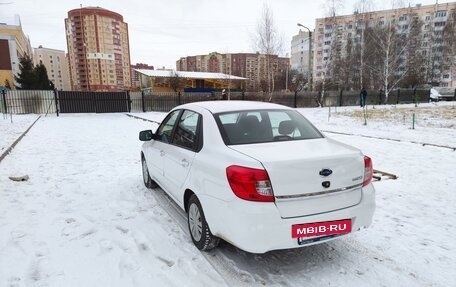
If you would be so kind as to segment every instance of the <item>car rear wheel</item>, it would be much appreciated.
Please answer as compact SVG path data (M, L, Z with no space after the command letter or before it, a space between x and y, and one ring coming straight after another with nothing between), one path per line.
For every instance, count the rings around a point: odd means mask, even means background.
M194 244L197 248L203 251L207 251L212 249L218 246L220 239L214 236L213 236L205 219L204 213L202 209L201 204L198 199L196 195L192 195L189 201L188 206L188 225L191 237Z
M142 168L143 180L146 187L149 188L156 188L158 185L152 180L148 171L148 169L147 164L143 155L141 156Z

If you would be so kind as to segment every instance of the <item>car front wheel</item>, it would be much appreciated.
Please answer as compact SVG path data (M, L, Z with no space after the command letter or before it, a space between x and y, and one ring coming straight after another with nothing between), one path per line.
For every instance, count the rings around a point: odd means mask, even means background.
M145 160L144 155L141 156L142 168L143 180L146 187L149 188L156 188L158 185L152 180L148 171L148 169L147 164Z
M191 237L193 242L197 248L203 251L207 251L212 249L218 246L219 242L219 238L213 236L206 221L201 205L196 195L192 195L189 201L188 206L188 225Z

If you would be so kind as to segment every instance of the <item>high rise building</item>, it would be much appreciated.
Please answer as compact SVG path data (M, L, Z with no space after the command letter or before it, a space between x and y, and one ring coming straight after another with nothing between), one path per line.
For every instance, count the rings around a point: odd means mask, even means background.
M19 69L20 58L26 56L26 55L32 58L32 50L29 39L23 32L19 16L16 15L13 24L0 23L0 86L5 86L9 85L10 88L14 89L14 75L18 74L20 70Z
M106 91L116 91L127 90L131 88L130 52L129 47L128 27L127 23L123 22L123 18L120 14L98 7L86 7L69 11L65 23L69 61L69 67L72 89L77 90Z
M267 58L265 54L255 53L222 54L214 52L207 55L201 55L184 57L176 62L176 70L181 71L210 72L223 73L229 75L248 78L248 80L245 87L238 87L250 91L257 91L262 90L266 91L265 84L267 81ZM271 75L274 75L274 81L275 90L285 89L286 73L288 72L290 60L288 57L279 57L276 55L270 55L270 66L272 70Z
M34 48L34 65L43 64L46 68L49 80L52 81L56 89L61 90L67 91L72 89L71 88L68 67L68 63L67 59L65 55L65 51L53 49L45 48L40 45L38 48Z
M446 87L456 87L456 2L430 5L419 5L402 8L339 16L316 19L313 41L314 45L313 72L314 82L321 82L329 80L344 84L353 82L353 87L360 83L368 88L378 88L385 84L378 80L381 73L389 73L396 82L404 80L406 75L411 76L424 75L424 83ZM383 50L383 54L371 52L374 45L377 50ZM357 77L354 81L345 75ZM371 30L370 38L366 33ZM387 37L381 33L388 33ZM360 68L366 69L361 72Z
M311 57L312 51L311 44L311 40L309 34L311 33L300 30L298 35L293 36L291 43L291 69L296 70L300 73L307 75L310 72L312 64L312 58L308 59ZM309 65L309 59L310 61L310 68Z

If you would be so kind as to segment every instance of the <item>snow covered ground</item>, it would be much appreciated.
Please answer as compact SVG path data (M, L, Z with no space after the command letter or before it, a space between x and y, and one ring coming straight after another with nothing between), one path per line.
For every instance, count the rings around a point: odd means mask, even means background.
M34 114L22 115L11 115L1 114L3 115L0 119L0 155L9 147L13 144L15 140L21 136L21 135L39 116Z
M370 228L327 243L293 250L275 251L260 255L243 252L226 243L210 253L202 253L194 247L187 233L184 214L158 189L148 190L142 184L138 132L143 129L156 128L156 124L117 114L64 114L59 117L42 117L16 147L0 164L0 286L376 286L456 286L456 152L451 148L456 146L456 109L452 102L414 106L385 106L368 109L367 126L359 115L360 107L332 108L329 118L329 109L298 109L330 137L358 147L373 159L374 168L399 175L397 180L382 180L374 183L377 193L377 207L373 224ZM3 146L27 128L2 119L0 123L0 142ZM158 121L163 120L163 113L138 113L133 115ZM410 109L416 113L417 122L413 131L407 114ZM30 175L27 182L12 182L8 176ZM32 123L29 115L17 116L13 120ZM422 143L446 146L439 147Z

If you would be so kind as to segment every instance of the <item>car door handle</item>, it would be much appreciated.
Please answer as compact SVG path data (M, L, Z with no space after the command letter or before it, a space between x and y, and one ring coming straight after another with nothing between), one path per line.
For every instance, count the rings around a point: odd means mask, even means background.
M161 157L165 156L165 153L162 149L160 152L160 156L163 156Z
M184 167L188 167L189 166L189 162L185 159L184 158L181 162L181 165Z

